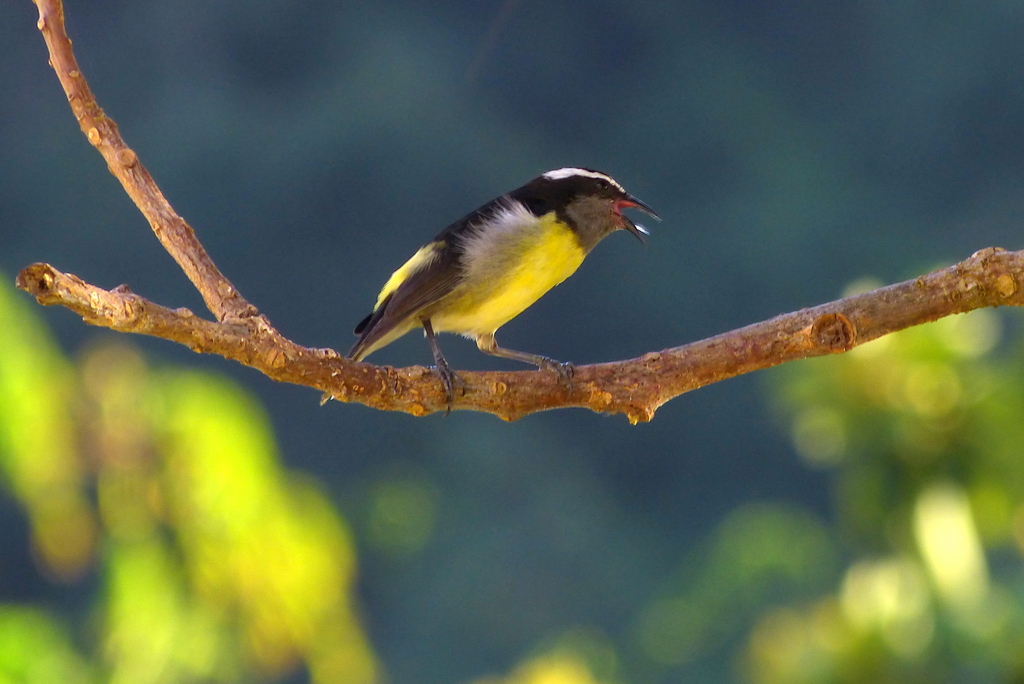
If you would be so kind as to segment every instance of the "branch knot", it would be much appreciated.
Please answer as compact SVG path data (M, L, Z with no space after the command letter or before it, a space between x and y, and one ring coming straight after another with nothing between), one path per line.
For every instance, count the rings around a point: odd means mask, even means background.
M851 320L841 313L827 313L818 317L812 325L810 336L814 345L833 353L838 353L848 351L856 345L856 330Z

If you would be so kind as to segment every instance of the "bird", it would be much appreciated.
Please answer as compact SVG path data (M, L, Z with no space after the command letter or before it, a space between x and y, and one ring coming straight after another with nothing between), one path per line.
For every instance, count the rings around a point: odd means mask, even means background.
M625 190L622 185L607 174L587 168L568 167L547 171L514 190L489 201L444 229L420 249L390 276L380 291L372 311L353 330L358 337L347 358L358 362L418 327L423 329L451 410L455 385L464 385L443 356L435 335L444 331L474 339L480 351L493 356L523 362L556 373L565 383L571 383L573 366L544 356L499 347L494 333L575 272L592 249L608 235L622 228L644 243L649 231L621 213L623 209L635 208L660 221L655 211Z

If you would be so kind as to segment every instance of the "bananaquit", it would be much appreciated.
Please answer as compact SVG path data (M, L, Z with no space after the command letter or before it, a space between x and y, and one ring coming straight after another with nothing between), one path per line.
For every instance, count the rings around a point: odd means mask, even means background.
M620 213L625 208L637 208L657 219L652 209L625 191L619 183L605 173L579 168L564 168L546 172L518 188L489 202L447 227L392 274L380 292L374 310L354 328L358 339L347 358L358 361L409 332L422 326L450 403L457 378L442 354L434 333L453 332L475 339L479 349L487 354L528 363L556 372L567 383L571 378L572 366L546 357L498 347L495 331L537 301L542 295L574 273L597 243L614 231L624 228L643 242L648 231Z

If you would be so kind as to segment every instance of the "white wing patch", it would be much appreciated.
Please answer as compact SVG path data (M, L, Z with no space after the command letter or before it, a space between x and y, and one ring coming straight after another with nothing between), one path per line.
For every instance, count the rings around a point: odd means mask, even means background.
M546 172L542 177L552 180L557 180L567 178L574 176L579 176L605 180L625 194L625 190L619 183L609 176L603 173L586 169L571 167L567 167Z

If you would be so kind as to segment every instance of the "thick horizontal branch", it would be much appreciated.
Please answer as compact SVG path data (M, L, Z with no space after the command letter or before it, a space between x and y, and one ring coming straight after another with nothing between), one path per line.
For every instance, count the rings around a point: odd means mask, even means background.
M483 411L510 421L540 410L577 406L600 412L625 414L632 423L650 420L659 406L678 395L721 380L793 360L841 352L894 331L983 307L1024 304L1020 283L1024 277L1024 253L991 248L980 251L963 262L905 282L784 315L710 338L626 361L577 367L571 388L562 386L555 375L546 371L460 372L466 392L457 397L453 409ZM214 353L257 369L275 380L314 387L340 400L420 415L447 409L443 387L435 374L420 366L398 369L348 361L332 350L305 348L282 337L262 315L230 324L204 320L185 309L168 310L121 288L107 292L43 263L23 269L16 283L44 305L60 304L77 312L88 323L120 331L151 335L175 341L201 353Z

